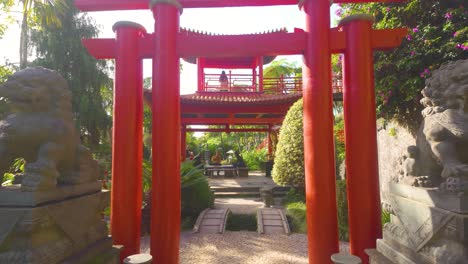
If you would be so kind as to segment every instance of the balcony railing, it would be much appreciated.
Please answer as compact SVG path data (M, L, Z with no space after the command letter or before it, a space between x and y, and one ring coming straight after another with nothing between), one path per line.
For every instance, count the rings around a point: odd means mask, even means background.
M260 80L258 75L253 79L251 74L227 74L228 81L223 83L219 82L220 76L219 74L205 74L203 82L198 92L224 92L247 93L281 94L290 94L300 92L302 91L302 77L290 77L268 78L263 78L263 85L259 85ZM332 88L334 94L342 93L343 87L341 76L332 75Z

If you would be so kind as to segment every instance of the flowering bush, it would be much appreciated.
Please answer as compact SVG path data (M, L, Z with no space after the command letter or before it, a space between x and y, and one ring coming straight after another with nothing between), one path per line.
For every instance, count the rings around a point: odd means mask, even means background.
M437 69L444 62L468 58L468 26L467 22L468 13L464 4L465 0L436 0L432 1L422 0L411 0L400 3L383 4L379 3L342 5L339 14L343 17L357 13L365 13L372 14L376 19L375 28L385 28L408 27L408 33L401 46L393 50L375 53L375 70L377 109L380 116L387 119L396 118L396 120L413 128L419 123L421 106L418 102L421 98L420 90L424 87L424 80L430 76L433 69Z

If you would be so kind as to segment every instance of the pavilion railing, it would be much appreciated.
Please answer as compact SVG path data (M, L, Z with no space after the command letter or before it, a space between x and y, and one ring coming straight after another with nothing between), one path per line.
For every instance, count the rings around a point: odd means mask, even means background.
M252 93L277 94L290 94L300 92L302 91L302 77L292 77L282 76L278 78L263 78L263 84L260 88L258 75L252 78L252 74L227 74L228 81L224 83L219 82L220 74L205 74L204 77L203 84L200 91L203 92L229 92ZM343 87L342 78L337 75L332 75L332 85L333 93L342 93Z

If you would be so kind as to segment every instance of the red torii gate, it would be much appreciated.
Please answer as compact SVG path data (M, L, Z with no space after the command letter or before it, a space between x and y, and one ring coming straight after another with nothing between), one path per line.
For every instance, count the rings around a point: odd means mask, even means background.
M338 237L335 192L335 172L333 140L333 125L330 53L345 53L345 77L344 98L347 156L348 194L351 253L360 256L367 264L366 248L374 248L376 239L381 236L379 191L378 183L372 50L397 47L406 33L406 29L372 30L372 23L367 17L355 16L342 22L343 32L336 28L330 29L329 0L303 0L300 4L306 15L306 30L284 34L280 37L239 35L235 36L190 36L179 34L179 17L183 8L209 7L288 5L298 4L295 0L75 0L76 6L84 11L148 9L148 3L155 17L154 34L147 34L142 26L134 23L122 22L115 25L116 39L85 40L84 44L96 58L116 58L116 72L114 102L113 172L111 230L115 243L125 245L122 257L139 252L141 207L141 165L142 58L153 58L153 185L151 239L151 253L158 263L178 263L180 227L180 128L179 57L242 56L259 56L293 54L304 54L305 61L303 69L304 129L307 217L309 249L309 262L315 264L330 263L330 255L338 251ZM392 0L335 0L336 3L392 2Z

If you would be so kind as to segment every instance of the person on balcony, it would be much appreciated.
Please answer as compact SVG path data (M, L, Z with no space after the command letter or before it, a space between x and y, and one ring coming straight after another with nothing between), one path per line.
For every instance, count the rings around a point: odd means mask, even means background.
M224 70L223 70L220 76L219 80L220 86L220 90L223 91L227 91L228 89L228 78Z

